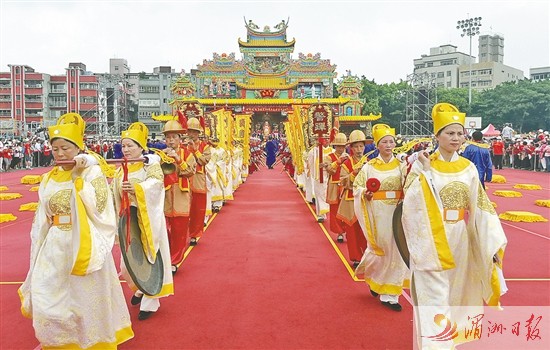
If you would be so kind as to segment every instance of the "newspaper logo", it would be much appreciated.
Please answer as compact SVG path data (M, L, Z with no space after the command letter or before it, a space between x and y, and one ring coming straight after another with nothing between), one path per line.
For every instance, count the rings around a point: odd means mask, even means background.
M430 336L421 336L430 339L434 341L450 341L458 336L457 327L457 323L452 321L442 314L436 314L434 317L434 321L438 326L443 327L443 321L446 321L445 327L442 332L438 334Z

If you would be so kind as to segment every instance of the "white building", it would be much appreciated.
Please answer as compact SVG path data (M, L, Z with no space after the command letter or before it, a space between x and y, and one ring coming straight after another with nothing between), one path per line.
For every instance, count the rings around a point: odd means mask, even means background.
M503 57L504 39L498 35L483 35L479 37L479 44L480 62L476 64L475 57L456 51L457 47L452 45L443 45L431 48L429 55L424 55L419 59L414 59L414 73L419 74L428 73L433 80L434 87L455 88L468 88L470 81L470 69L471 73L472 89L480 91L487 89L491 89L504 82L521 80L524 78L523 71L503 64Z
M427 73L432 77L436 87L455 88L459 86L459 66L464 65L469 65L470 61L474 62L475 58L468 55L457 51L457 47L449 44L431 48L429 55L422 55L420 59L414 59L414 73L420 75Z
M153 132L158 133L162 131L162 123L151 119L152 114L159 115L168 114L172 114L172 108L169 103L173 97L170 88L173 82L178 78L179 74L169 66L161 66L154 68L153 73L133 73L127 74L128 81L132 83L133 91L137 92L137 112L138 120L148 126L150 134Z
M540 67L530 68L530 79L534 81L537 81L546 80L550 79L550 66L546 66L548 67Z

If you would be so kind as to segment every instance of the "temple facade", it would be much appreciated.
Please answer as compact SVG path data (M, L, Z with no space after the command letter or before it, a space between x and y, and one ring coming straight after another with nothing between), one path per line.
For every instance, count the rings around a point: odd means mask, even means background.
M177 97L171 103L177 109L179 104L194 98L204 107L206 113L223 107L230 108L236 113L251 113L253 130L269 128L282 130L282 123L286 118L287 112L296 104L309 104L320 102L330 104L335 115L348 116L360 116L363 103L357 99L361 90L356 84L354 89L349 89L351 76L343 78L345 88L337 90L340 96L335 96L336 65L331 64L330 60L321 58L321 54L307 54L299 53L297 59L292 58L296 39L288 40L287 35L288 21L282 21L272 27L268 26L261 28L253 22L244 20L247 34L246 40L238 39L239 48L243 59L236 59L235 53L225 54L214 53L211 60L206 59L193 70L189 76L183 75L171 88Z

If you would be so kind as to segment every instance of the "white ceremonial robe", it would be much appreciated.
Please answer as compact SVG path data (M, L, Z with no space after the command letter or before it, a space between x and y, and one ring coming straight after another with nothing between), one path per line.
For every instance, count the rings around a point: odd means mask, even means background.
M159 303L151 303L152 306L146 309L142 308L149 302L145 299L156 299L174 294L173 278L171 268L171 258L163 206L158 203L164 203L165 192L164 187L164 175L158 162L149 162L149 166L142 163L128 164L128 180L134 187L135 195L129 195L130 205L137 208L142 234L142 244L145 249L146 257L150 263L155 263L159 251L161 255L164 269L162 290L154 296L144 295L140 310L145 311L157 311ZM119 167L113 181L113 190L117 212L121 209L123 171ZM135 293L138 289L127 270L123 259L121 259L121 272L130 287Z
M44 350L51 347L86 348L97 346L101 348L115 348L119 344L133 337L130 318L111 252L117 229L112 196L105 177L97 164L82 170L81 176L72 180L72 170L66 171L57 166L45 175L39 190L39 203L31 230L31 245L30 268L25 281L18 291L21 299L23 315L32 318L36 336Z
M223 174L225 179L223 191L224 195L224 200L226 201L234 199L233 194L233 164L232 166L233 161L232 156L230 151L221 148L219 148L223 150L224 154L223 158L225 162L223 168L224 173Z
M326 201L326 197L328 184L328 173L323 168L323 183L320 182L320 164L326 155L327 156L334 151L329 147L323 147L322 152L323 154L321 160L319 160L319 149L317 145L308 152L307 162L310 173L310 180L312 184L313 191L315 199L316 215L320 218L330 211L329 205Z
M227 181L225 177L225 152L222 148L218 147L211 147L211 157L209 162L206 166L207 177L210 178L211 184L211 199L213 206L217 207L221 207L224 199L224 190Z
M381 295L389 295L396 296L393 301L397 302L397 296L402 295L402 289L409 287L410 273L399 252L393 236L392 221L395 208L402 196L402 186L406 172L406 166L393 157L387 164L379 155L364 165L356 177L354 183L354 211L368 243L367 248L355 272L357 276L364 276L365 281L371 290ZM380 181L380 189L374 194L373 199L369 201L365 199L364 194L367 190L366 181L374 177Z
M233 164L232 162L233 170L233 176L234 174L232 181L233 190L235 191L239 186L242 182L241 178L241 174L243 161L243 151L241 147L236 147L233 153Z
M456 343L468 341L464 331L472 323L466 319L483 312L483 300L489 305L498 307L501 293L505 288L504 280L499 278L502 266L493 261L493 256L498 255L502 261L507 241L499 219L479 180L478 172L473 164L455 153L450 162L446 162L437 151L431 157L431 169L426 172L422 170L420 162L415 162L406 181L402 221L410 253L410 265L412 273L411 291L415 307L415 317L419 346L423 348L451 347ZM442 330L434 322L434 317L437 313L458 324L459 336L452 341L446 342L431 341L425 337L437 335Z
M310 169L307 161L308 157L308 153L304 152L303 160L304 164L305 173L304 180L304 188L305 198L307 202L311 203L313 200L314 196L313 185L311 177L311 169Z
M215 181L215 177L216 159L213 159L216 152L214 147L211 146L210 149L211 156L208 162L204 168L206 179L206 185L207 191L206 202L205 223L208 222L208 218L212 215L212 199L214 188L216 185Z

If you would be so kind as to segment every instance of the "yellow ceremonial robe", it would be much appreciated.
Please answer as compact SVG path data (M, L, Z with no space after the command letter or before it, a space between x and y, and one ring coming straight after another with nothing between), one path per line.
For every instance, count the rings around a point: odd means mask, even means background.
M163 207L158 203L164 203L165 192L164 187L164 176L159 163L157 162L147 165L141 163L129 164L128 181L134 185L135 195L129 195L130 205L135 206L138 210L138 219L142 235L141 240L142 244L145 249L145 254L148 260L151 264L155 262L159 249L162 258L164 270L163 285L161 291L156 295L151 297L157 298L174 294L173 279L171 268L171 258L169 244ZM123 175L122 168L119 168L113 181L113 191L115 198L115 206L118 214L120 210L122 194L122 183ZM121 271L130 288L135 292L138 288L133 282L124 264L124 260L121 258Z
M502 261L507 240L498 217L479 180L478 173L473 164L455 153L450 162L446 162L437 151L431 157L431 170L426 172L422 170L420 162L415 162L406 180L402 222L411 256L410 264L412 275L411 291L415 307L415 315L418 339L421 347L451 347L453 342L429 342L428 336L432 336L442 331L434 323L434 316L439 313L458 324L459 337L454 339L455 343L467 341L464 332L468 325L467 317L473 317L482 311L483 301L492 306L498 306L503 280L498 277L498 269L502 267L493 262L493 256L497 254Z
M117 229L112 196L105 177L97 164L84 169L80 177L72 178L72 170L66 171L57 166L45 175L39 190L39 203L31 230L31 246L30 267L26 280L18 291L21 299L23 315L32 318L36 336L44 350L52 347L85 348L95 347L110 349L133 337L130 318L111 252Z
M402 196L402 186L406 172L406 166L393 157L387 164L380 156L371 160L363 166L361 170L355 178L353 186L355 214L368 242L367 248L355 272L359 276L364 276L366 282L371 290L379 294L392 295L400 295L403 288L408 288L410 273L398 250L393 236L392 223L393 213L397 204ZM363 197L366 191L366 180L373 178L379 179L381 184L380 188L370 202Z

